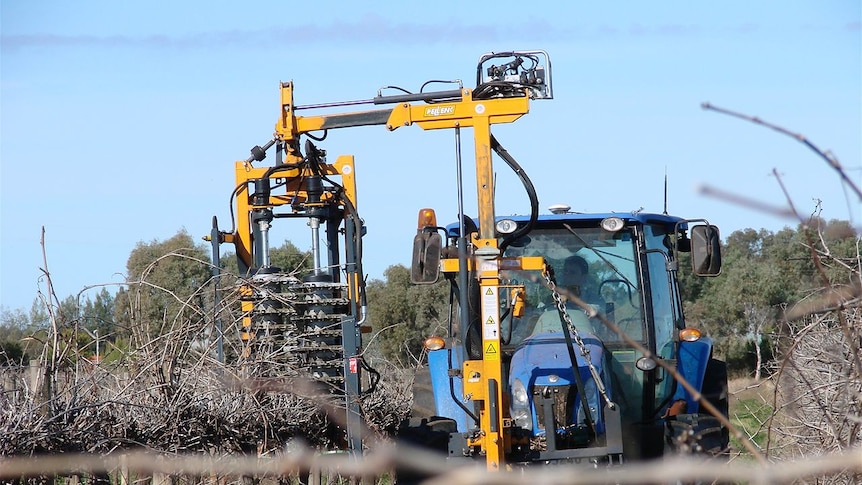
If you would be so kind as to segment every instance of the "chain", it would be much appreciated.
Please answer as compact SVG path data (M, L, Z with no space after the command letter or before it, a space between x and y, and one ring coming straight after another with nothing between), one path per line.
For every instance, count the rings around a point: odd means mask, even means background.
M602 397L609 409L613 409L615 405L610 399L607 394L605 386L596 368L592 363L589 349L584 343L578 331L572 322L571 318L566 309L565 303L557 289L555 282L548 271L544 269L543 274L546 283L551 290L556 307L561 317L564 321L568 329L586 362L590 372ZM575 368L573 372L579 372ZM596 316L592 313L590 317Z

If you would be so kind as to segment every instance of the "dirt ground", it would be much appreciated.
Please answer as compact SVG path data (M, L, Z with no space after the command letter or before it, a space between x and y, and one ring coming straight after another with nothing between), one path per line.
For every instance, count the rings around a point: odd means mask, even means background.
M728 387L729 405L732 413L736 404L741 400L755 399L760 402L765 403L771 403L773 400L774 387L772 381L767 379L761 379L759 382L752 378L739 378L728 381Z

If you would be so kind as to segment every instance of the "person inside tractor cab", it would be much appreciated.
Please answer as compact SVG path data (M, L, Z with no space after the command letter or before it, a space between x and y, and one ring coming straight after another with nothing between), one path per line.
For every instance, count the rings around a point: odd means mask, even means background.
M589 266L587 262L583 257L576 255L572 255L564 260L562 275L557 277L557 285L586 302L592 304L598 304L601 299L598 293L588 279L589 271Z
M573 255L566 258L562 266L562 271L555 271L556 279L556 286L562 290L561 295L564 301L567 312L577 330L592 333L596 332L594 326L590 321L589 315L601 310L604 302L600 295L591 285L588 277L589 273L589 266L585 259L577 255ZM548 332L561 332L562 328L560 312L553 304L550 309L544 312L537 321L532 332L533 335ZM592 309L589 313L568 298L566 293L573 295L589 305Z

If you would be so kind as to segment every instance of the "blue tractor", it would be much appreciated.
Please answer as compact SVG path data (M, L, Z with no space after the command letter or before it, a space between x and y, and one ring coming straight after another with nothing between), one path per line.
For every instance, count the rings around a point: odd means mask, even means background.
M720 272L719 230L705 222L689 228L689 221L661 214L576 214L561 206L540 217L536 192L525 172L492 135L492 126L513 123L529 112L532 101L553 99L550 56L544 51L502 51L482 54L476 67L476 86L466 88L460 80L427 82L416 92L389 85L371 99L306 105L294 104L293 82L281 82L279 114L272 139L235 164L231 232L220 231L215 217L209 239L213 246L214 275L219 273L219 244L233 243L241 276L243 360L264 377L301 375L324 385L345 402L346 446L355 453L363 451L361 400L375 386L362 390L361 370L371 370L362 357L361 336L367 329L362 253L363 221L357 211L354 156L341 154L333 164L326 162L326 151L314 145L336 129L381 125L390 131L409 126L455 132L458 224L439 228L433 209L421 209L413 250L412 281L418 284L436 283L443 274L452 287L449 335L429 339L428 396L416 395L416 403L426 403L426 413L415 415L403 433L443 447L451 458L483 459L488 470L502 470L514 462L585 460L612 463L625 459L661 455L667 447L712 450L726 449L728 435L719 418L727 413L725 365L712 358L712 342L684 324L677 264L679 253L690 252L695 275L714 276ZM313 272L300 278L272 264L269 243L275 221L305 219L311 231ZM501 218L495 214L495 153L521 178L530 202L530 216ZM475 158L477 219L463 215L461 131L471 131ZM374 104L374 109L331 114L330 108ZM275 147L274 165L255 167ZM443 82L452 89L428 91L427 86Z
M423 375L417 377L415 410L410 426L414 436L437 438L436 445L444 446L451 459L487 457L488 435L498 433L500 463L575 462L606 464L657 457L670 451L720 454L727 449L729 435L720 418L727 415L727 365L713 357L713 341L685 323L678 274L680 253L689 253L695 276L714 276L720 273L719 230L705 221L689 221L665 214L635 213L582 214L570 212L567 206L554 206L551 214L495 219L495 234L500 242L497 256L484 258L475 242L481 227L469 217L445 228L437 228L429 214L421 224L414 242L413 283L435 282L441 273L451 282L453 299L448 335L428 339L427 395L423 396ZM490 274L497 277L490 283L481 281Z

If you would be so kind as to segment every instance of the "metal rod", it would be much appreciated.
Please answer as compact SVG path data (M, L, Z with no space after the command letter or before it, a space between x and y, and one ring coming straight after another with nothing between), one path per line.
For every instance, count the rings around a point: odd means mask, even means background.
M212 246L212 265L211 274L213 278L213 319L216 332L216 346L217 362L224 364L223 326L219 317L220 295L219 289L221 268L220 257L220 251L221 235L219 231L217 217L213 215L212 222L212 227L210 235L210 239Z
M374 104L389 104L414 101L433 101L445 99L456 99L460 100L462 96L461 89L456 90L451 90L422 93L413 93L398 95L382 96L378 96L372 99Z
M312 241L312 251L314 274L319 274L321 273L319 235L319 228L320 222L317 217L311 217L308 224L311 229Z
M260 234L260 245L261 253L259 259L260 267L270 267L271 263L269 251L269 231L270 225L269 221L263 220L258 222Z
M459 303L461 307L460 316L460 325L463 339L466 343L470 321L469 312L464 309L468 304L469 293L468 288L469 280L467 264L467 238L465 233L466 227L464 210L463 195L462 165L461 148L460 127L455 127L456 173L457 206L459 230L459 236L457 241L457 245L459 264Z
M344 106L349 106L367 104L373 104L375 100L371 99L366 99L364 100L358 100L338 102L324 103L313 104L303 105L294 106L293 110L314 109Z
M460 127L455 127L456 167L457 207L459 223L459 236L457 240L457 245L459 265L458 283L460 312L460 327L462 334L462 340L466 343L470 320L470 314L467 310L469 295L468 286L469 280L467 264L467 241L465 232L463 197L462 168ZM477 425L479 425L479 418L458 400L455 401L467 412ZM454 397L454 382L450 377L450 391ZM450 352L450 369L451 367L451 350Z

